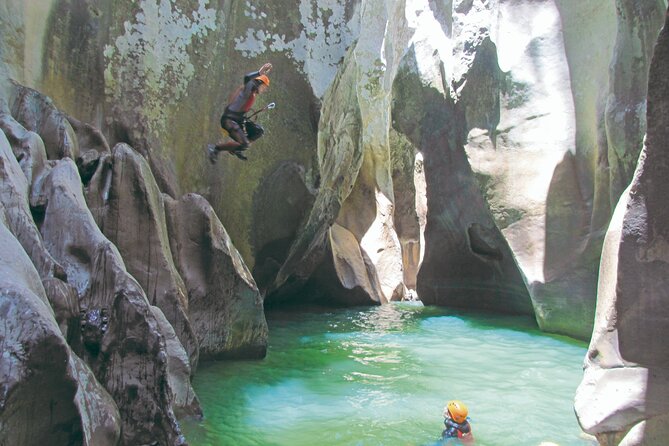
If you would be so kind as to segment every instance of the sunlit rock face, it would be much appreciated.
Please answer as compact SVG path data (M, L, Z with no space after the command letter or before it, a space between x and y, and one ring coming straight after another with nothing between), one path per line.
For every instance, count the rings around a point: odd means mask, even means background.
M477 82L474 102L468 101L467 84L481 77L475 69L462 76L463 90L461 103L465 105L468 157L494 219L512 249L530 290L537 320L542 329L586 339L590 336L594 314L597 274L603 236L622 185L630 181L629 170L634 168L645 128L641 113L645 106L646 70L653 41L659 30L664 2L618 2L617 8L613 2L531 2L519 0L487 4L485 8L478 2L460 2L469 8L466 14L456 14L454 25L465 31L471 29L470 17L481 19L496 49L487 76L497 73L494 82ZM480 91L498 92L499 108L481 104ZM613 115L628 124L624 125L611 119ZM485 57L485 52L477 51L476 58ZM485 110L499 110L497 117Z
M575 408L580 423L587 432L597 435L601 445L665 445L669 434L669 355L665 341L669 327L669 293L666 281L669 273L668 229L666 223L669 216L666 200L669 183L667 170L669 151L669 77L669 13L666 23L657 43L649 72L647 114L647 134L643 150L632 182L619 201L606 236L602 257L595 328L585 363L585 376L576 394Z

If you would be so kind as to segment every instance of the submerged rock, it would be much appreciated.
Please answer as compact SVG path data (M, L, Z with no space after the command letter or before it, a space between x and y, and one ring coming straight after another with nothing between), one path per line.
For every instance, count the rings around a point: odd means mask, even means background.
M604 243L600 273L597 312L594 331L586 359L584 377L577 391L575 407L578 420L586 432L596 435L601 444L640 445L659 446L665 444L669 434L669 356L665 340L669 327L669 287L666 280L669 275L669 226L669 208L665 205L669 185L669 126L669 79L666 74L669 70L669 12L664 27L657 42L649 72L647 120L647 134L634 179L618 203Z

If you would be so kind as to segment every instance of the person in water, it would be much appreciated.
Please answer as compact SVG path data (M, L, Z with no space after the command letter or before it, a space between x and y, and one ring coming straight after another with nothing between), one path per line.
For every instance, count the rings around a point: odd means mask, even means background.
M226 142L220 142L215 145L211 144L207 146L208 157L212 164L216 163L218 153L222 151L228 151L244 161L248 158L242 153L254 141L261 137L263 132L261 127L246 119L246 114L252 107L257 96L265 92L269 86L270 82L267 76L272 69L272 63L265 63L258 71L247 73L244 77L243 83L230 97L230 102L226 107L221 118L221 127L226 130L231 139ZM254 127L249 130L249 126Z
M454 400L448 402L443 411L444 421L445 428L442 433L442 439L457 438L467 443L472 442L474 438L473 437L472 431L468 416L468 410L465 404L460 401Z

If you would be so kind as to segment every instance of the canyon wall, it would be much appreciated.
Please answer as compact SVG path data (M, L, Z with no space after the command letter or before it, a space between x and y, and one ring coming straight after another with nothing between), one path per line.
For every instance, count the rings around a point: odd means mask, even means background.
M87 0L5 1L0 4L0 124L7 142L3 162L20 170L3 196L6 246L27 254L21 295L44 323L43 336L15 341L39 345L52 336L57 354L71 365L56 371L54 380L67 381L65 421L74 435L92 441L98 431L112 443L119 437L127 444L157 437L172 445L182 441L174 413L198 414L197 400L190 397L189 380L201 358L263 357L268 339L263 306L307 301L339 305L379 304L418 297L424 304L529 315L543 330L589 340L595 315L617 278L608 270L598 281L602 246L614 207L633 176L645 132L649 60L667 8L666 0L567 1L563 0L302 0L293 3L190 0L91 1ZM222 137L218 121L229 96L247 73L270 61L273 65L270 90L257 103L276 102L277 108L258 116L266 134L248 150L248 162L222 154L216 166L207 163L204 147ZM104 415L92 425L85 401L73 400L79 380L92 378ZM136 377L123 369L129 363L141 363L162 385L141 381L143 400L130 398ZM132 422L141 402L158 420L153 427ZM9 271L2 302L15 295ZM3 332L3 339L21 339L22 328ZM599 434L602 430L584 414L581 423Z
M579 421L584 430L597 436L601 445L664 445L669 437L669 355L663 340L669 327L669 298L666 281L669 264L666 194L669 187L667 171L669 148L669 77L669 10L665 26L657 42L649 73L647 112L647 134L633 180L619 201L607 233L601 263L595 328L586 359L584 377L577 391L575 406Z
M58 0L33 5L13 0L3 6L2 76L47 93L68 114L101 130L112 146L124 141L147 159L161 192L177 200L182 192L196 192L209 200L269 304L302 298L343 303L376 303L418 297L431 304L533 314L542 329L588 340L592 327L601 244L612 210L634 168L645 129L645 89L648 62L666 0L568 3L560 0L450 1L300 1L298 5L158 0L122 3ZM221 137L218 121L228 95L239 83L244 72L256 69L265 61L273 62L272 87L260 100L277 102L277 108L258 117L267 135L252 146L248 164L226 156L214 167L207 165L202 148Z

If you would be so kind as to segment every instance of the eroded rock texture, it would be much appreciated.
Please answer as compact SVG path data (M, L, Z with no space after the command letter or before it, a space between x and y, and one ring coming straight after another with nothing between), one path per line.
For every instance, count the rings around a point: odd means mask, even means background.
M197 341L187 317L188 297L184 283L173 262L165 219L163 199L147 161L127 144L117 144L112 151L111 155L98 164L98 168L88 187L87 200L98 225L107 238L118 248L128 271L141 285L151 304L160 307L175 330L188 354L193 367L197 366L198 352Z
M593 336L585 363L585 374L577 393L575 405L579 422L587 432L597 435L601 445L663 445L669 437L669 355L665 340L669 325L669 289L666 279L669 275L669 229L666 223L669 218L666 198L669 187L668 163L669 149L669 77L669 12L665 26L657 42L649 72L646 139L633 181L619 202L606 237L600 272L597 314Z
M3 254L0 269L0 304L3 327L0 337L3 353L0 363L2 378L2 400L0 418L3 427L0 439L4 444L46 444L54 441L65 444L81 441L82 429L74 399L77 389L77 381L67 374L69 349L56 324L38 275L28 257L4 224L0 224L0 243ZM44 398L51 403L44 405ZM28 418L35 422L27 423Z
M53 277L66 278L64 270L53 258L44 245L42 238L34 222L30 207L31 185L33 179L37 180L38 176L43 173L45 165L43 145L40 138L36 133L27 131L7 113L0 113L0 129L4 132L0 136L0 152L2 156L2 176L0 180L0 193L3 205L7 210L7 222L12 231L16 234L23 247L32 259L42 278ZM15 163L15 158L21 163ZM33 200L32 205L38 204Z
M55 444L115 445L119 442L121 425L119 413L114 401L105 389L98 383L89 367L74 354L65 340L78 330L78 303L73 288L56 278L47 276L41 279L34 265L40 264L45 252L39 233L32 218L26 213L28 198L27 188L16 187L25 183L26 179L11 151L4 133L0 131L0 165L2 165L0 215L0 302L2 325L0 336L3 354L0 360L0 369L2 376L2 401L0 405L0 444ZM31 241L31 259L15 235Z
M195 194L186 194L179 200L166 199L166 211L171 244L176 266L184 279L190 297L188 315L200 348L200 354L203 359L238 358L262 358L266 354L268 333L263 308L263 301L254 280L209 203L202 197Z
M127 271L118 250L100 231L86 205L79 176L73 161L64 158L53 167L42 185L48 198L41 230L48 249L66 269L70 283L75 286L79 295L81 309L89 315L83 320L89 324L82 327L84 338L76 352L90 364L98 379L110 393L120 408L123 422L123 441L127 444L144 444L157 440L166 444L177 444L181 435L172 408L168 381L165 343L142 288ZM102 315L89 313L103 310L107 313L108 325L101 321Z

